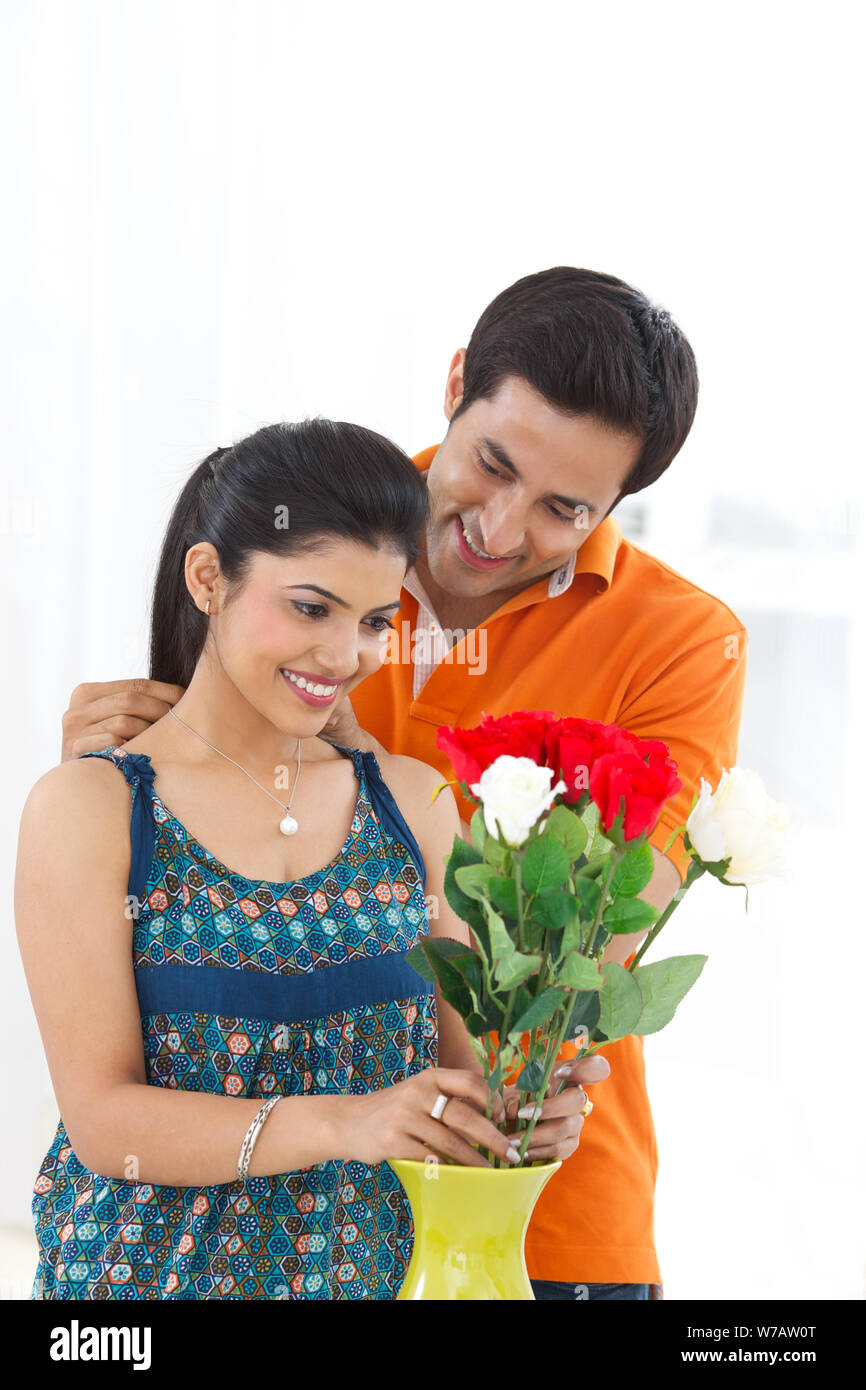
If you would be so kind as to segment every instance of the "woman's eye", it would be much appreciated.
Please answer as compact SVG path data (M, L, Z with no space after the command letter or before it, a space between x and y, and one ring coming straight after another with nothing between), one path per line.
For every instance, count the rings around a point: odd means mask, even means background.
M293 601L294 607L306 617L315 618L319 618L327 615L328 609L323 605L310 602L298 601Z
M292 600L293 606L305 617L315 620L320 620L329 616L329 611L326 605L306 601ZM385 615L377 615L365 621L378 633L390 628L394 629L394 625Z

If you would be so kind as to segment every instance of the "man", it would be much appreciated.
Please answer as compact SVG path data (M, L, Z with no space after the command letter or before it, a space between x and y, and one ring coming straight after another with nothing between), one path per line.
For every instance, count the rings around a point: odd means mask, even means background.
M432 511L417 563L407 576L394 639L381 670L360 687L328 728L339 742L415 756L453 775L435 740L439 725L474 726L482 715L537 708L616 723L639 735L667 741L684 784L651 837L656 868L643 897L662 910L682 882L685 860L681 837L664 853L671 832L685 820L702 776L715 786L723 768L735 764L745 676L746 631L729 608L624 538L611 512L623 497L647 487L665 471L686 439L695 414L698 380L692 349L669 316L619 279L563 266L526 277L495 298L451 363L445 389L446 438L414 459L427 481ZM652 1227L657 1146L645 1084L642 1038L630 1036L605 1048L611 1069L581 1134L580 1147L545 1187L526 1236L527 1265L538 1298L660 1298L662 1289ZM64 758L132 737L165 712L181 692L151 681L78 687L64 718ZM603 958L626 963L644 936L614 936ZM468 822L473 808L455 789L462 817Z

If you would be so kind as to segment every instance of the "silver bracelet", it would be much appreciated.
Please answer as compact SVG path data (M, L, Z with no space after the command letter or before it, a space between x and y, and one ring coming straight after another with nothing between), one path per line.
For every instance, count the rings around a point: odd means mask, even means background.
M260 1131L270 1112L279 1100L283 1098L281 1094L269 1098L261 1107L255 1116L246 1133L240 1151L237 1168L237 1176L239 1180L246 1182L251 1156Z

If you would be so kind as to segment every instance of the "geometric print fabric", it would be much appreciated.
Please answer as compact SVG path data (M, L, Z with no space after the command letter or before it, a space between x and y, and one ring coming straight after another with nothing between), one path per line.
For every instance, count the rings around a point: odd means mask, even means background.
M32 1299L196 1300L201 1299L395 1299L413 1247L412 1217L402 1186L389 1165L331 1161L293 1172L201 1187L168 1187L91 1173L75 1156L61 1118L34 1185L32 1207L40 1253ZM111 748L93 755L113 760L132 787L132 817L151 816L153 850L143 901L134 905L133 960L137 978L157 986L178 966L196 967L196 983L218 985L222 1001L239 987L283 978L303 987L301 976L337 967L331 980L351 978L353 961L387 973L429 928L423 885L408 846L386 831L372 800L365 769L374 755L350 749L359 786L353 823L340 853L320 871L286 884L253 881L234 873L197 842L157 797L149 758ZM348 998L322 1016L298 1019L279 1007L264 1017L190 1008L142 1013L142 1043L148 1084L239 1097L365 1093L385 1088L437 1063L437 1019L433 989L412 972L413 993L359 1004Z

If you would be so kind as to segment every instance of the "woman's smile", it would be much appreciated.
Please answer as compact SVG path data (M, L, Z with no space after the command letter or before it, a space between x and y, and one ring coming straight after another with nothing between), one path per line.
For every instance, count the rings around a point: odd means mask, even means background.
M311 673L302 673L290 668L280 668L280 672L287 685L291 687L299 698L308 704L321 707L333 703L344 681L340 681L316 679Z

